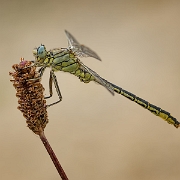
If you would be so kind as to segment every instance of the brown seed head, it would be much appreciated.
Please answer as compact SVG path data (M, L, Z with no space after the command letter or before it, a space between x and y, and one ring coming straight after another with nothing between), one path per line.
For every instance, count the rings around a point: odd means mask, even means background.
M41 83L40 84L40 79L38 78L39 74L36 70L36 67L32 66L30 61L27 61L23 59L22 58L20 64L15 64L11 67L15 70L14 71L9 73L13 78L12 82L17 92L16 95L18 97L18 101L19 105L18 108L23 114L23 115L26 119L27 126L31 129L34 133L39 135L41 131L45 129L47 122L48 124L48 119L46 107L46 100L45 102L43 93L44 89Z

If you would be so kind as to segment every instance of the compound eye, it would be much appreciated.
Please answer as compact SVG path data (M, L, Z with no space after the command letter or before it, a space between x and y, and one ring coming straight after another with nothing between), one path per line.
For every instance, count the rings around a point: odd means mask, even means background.
M42 45L38 47L37 51L37 55L40 59L44 59L46 57L47 53L46 49L44 45Z

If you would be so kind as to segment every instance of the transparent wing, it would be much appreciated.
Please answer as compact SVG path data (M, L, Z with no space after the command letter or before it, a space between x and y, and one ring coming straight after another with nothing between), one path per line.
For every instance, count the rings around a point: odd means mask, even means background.
M103 86L113 95L114 95L114 91L112 85L108 82L106 81L102 78L94 71L92 70L81 62L78 62L81 64L81 68L91 74L95 79L95 81Z
M97 53L92 50L86 46L85 46L81 44L66 30L65 31L68 41L68 45L69 47L77 56L82 57L92 57L96 59L101 60L99 56L98 57Z
M65 31L68 41L68 43L69 47L73 47L74 45L79 44L80 46L80 43L69 33L66 29Z

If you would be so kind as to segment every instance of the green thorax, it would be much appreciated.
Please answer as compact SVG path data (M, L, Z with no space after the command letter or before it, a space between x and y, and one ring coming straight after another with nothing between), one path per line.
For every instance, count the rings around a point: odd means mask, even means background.
M67 49L56 48L54 49L49 50L51 51L47 51L47 53L45 57L43 58L37 57L36 62L37 62L37 66L42 67L40 66L51 67L53 71L59 71L70 72L70 73L77 70L80 67L79 60L72 51Z
M49 63L52 69L52 70L56 71L60 71L69 72L71 73L75 71L80 67L79 60L72 51L71 51L67 49L53 49L48 52L49 56L50 54L50 59Z
M68 49L62 49L56 48L47 52L46 57L43 59L37 59L39 66L44 66L49 67L54 71L61 71L68 72L78 77L79 77L80 80L86 83L91 82L89 81L94 81L94 76L93 76L87 71L83 68L82 67L80 61L72 51Z
M86 83L90 82L90 81L94 80L94 77L88 72L82 68L80 61L72 51L67 49L59 51L61 50L59 49L53 49L48 52L48 55L50 51L50 55L52 59L53 58L52 62L50 59L50 65L53 71L61 71L68 72L75 75L75 76L79 77L80 80Z

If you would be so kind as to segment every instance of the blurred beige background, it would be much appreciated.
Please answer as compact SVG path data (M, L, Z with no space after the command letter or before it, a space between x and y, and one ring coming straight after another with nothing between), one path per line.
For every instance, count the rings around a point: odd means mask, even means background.
M101 62L91 58L85 58L81 59L84 63L106 79L166 110L180 120L180 79L180 49L180 1L146 0L131 0L127 1L119 0L63 1L26 1L0 1L0 46L1 50L0 57L1 61L0 72L1 87L0 96L1 119L0 124L0 173L1 179L6 180L16 179L21 180L39 180L60 179L46 151L38 137L26 128L26 124L21 112L17 110L17 98L8 74L12 65L19 62L20 56L32 61L32 49L42 43L46 45L47 49L58 47L67 47L67 42L64 31L66 29L70 32L81 42L97 52L103 61ZM48 109L50 121L45 131L46 135L69 178L73 180L133 180L176 180L180 178L180 130L175 128L136 104L117 94L113 97L102 87L93 83L86 84L82 83L74 76L65 73L59 72L57 76L63 97L63 101L59 104ZM48 84L49 70L47 70L42 81L48 94ZM58 97L56 96L47 102L52 102Z

